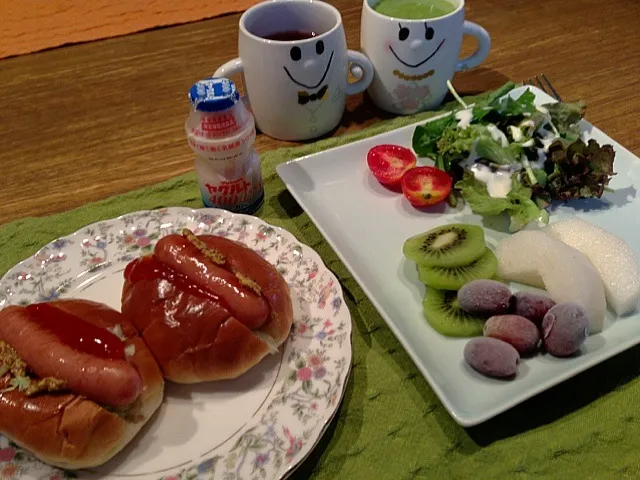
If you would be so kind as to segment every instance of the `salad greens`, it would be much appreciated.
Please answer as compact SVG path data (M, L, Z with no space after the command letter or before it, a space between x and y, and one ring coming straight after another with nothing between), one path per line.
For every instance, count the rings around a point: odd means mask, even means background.
M544 224L548 223L548 213L542 209L531 199L532 189L527 187L516 179L512 177L512 188L504 198L496 198L489 195L486 185L482 182L476 179L471 171L465 170L463 179L456 183L455 188L461 191L463 197L470 205L474 213L482 215L498 215L504 212L510 216L511 222L510 231L518 231L532 221L538 221Z
M554 103L536 106L534 93L528 89L517 97L506 95L516 86L510 82L470 107L466 105L449 83L449 88L462 107L452 114L416 127L412 140L413 149L419 156L432 158L437 168L446 171L453 177L454 187L450 203L455 204L459 196L469 204L473 212L482 215L508 214L511 220L511 231L517 231L533 221L546 224L549 218L545 209L554 201L563 201L580 198L600 198L614 173L613 168L615 153L611 145L600 146L593 138L586 143L581 137L578 122L584 117L585 107L582 103Z

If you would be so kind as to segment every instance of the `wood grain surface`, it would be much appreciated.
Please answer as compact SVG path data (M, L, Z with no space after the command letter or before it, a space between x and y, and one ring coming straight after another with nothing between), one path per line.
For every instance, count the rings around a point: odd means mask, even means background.
M195 23L161 29L0 60L0 160L2 184L0 191L0 223L23 217L50 214L166 179L193 169L193 156L185 140L184 123L188 112L187 91L193 82L212 73L216 67L237 54L238 14ZM574 0L568 1L468 0L467 19L483 25L492 35L493 47L483 66L455 76L454 85L465 94L497 87L509 79L519 81L544 71L566 101L582 99L588 104L587 118L630 150L640 156L640 90L638 86L640 67L640 3L636 0ZM342 123L331 135L340 135L374 123L388 116L374 107L364 95L351 96ZM357 0L333 0L343 16L349 48L358 49L361 3ZM260 152L288 144L260 135L256 145ZM473 41L464 41L463 53L473 50Z
M63 45L118 36L161 26L182 24L230 13L241 12L260 0L182 0L178 3L172 0L130 0L122 1L100 0L29 0L21 1L3 0L0 4L0 58L33 52Z

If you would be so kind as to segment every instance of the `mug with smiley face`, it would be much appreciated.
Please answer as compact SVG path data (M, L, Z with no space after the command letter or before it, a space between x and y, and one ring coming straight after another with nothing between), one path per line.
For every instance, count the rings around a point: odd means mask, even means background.
M224 64L213 75L217 77L229 77L242 72L247 97L258 127L261 131L271 137L283 140L305 140L324 135L336 127L342 118L347 96L365 91L373 77L373 68L370 61L361 53L347 49L344 30L340 13L336 8L321 0L267 0L248 9L241 17L239 25L239 57ZM352 73L360 79L352 83L347 82L350 63Z
M369 96L378 107L396 114L406 115L434 108L441 104L448 91L446 82L452 79L455 73L472 68L480 64L488 55L491 43L489 35L485 29L474 23L464 20L464 0L439 0L433 3L440 7L445 6L440 15L424 15L431 18L415 18L416 9L404 11L412 12L411 19L394 17L379 12L382 0L364 0L361 18L361 48L374 65L374 78L368 89ZM463 59L459 58L463 35L473 35L478 41L478 47L475 53ZM417 8L430 8L429 0L415 0ZM414 0L402 0L407 4Z

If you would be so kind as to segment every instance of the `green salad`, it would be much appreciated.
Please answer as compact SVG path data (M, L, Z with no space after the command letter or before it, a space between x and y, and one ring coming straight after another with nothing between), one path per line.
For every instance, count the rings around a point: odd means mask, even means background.
M482 215L509 214L511 231L518 231L531 222L548 223L547 207L553 202L582 198L600 198L613 175L614 151L611 145L600 145L593 139L583 141L578 123L584 117L585 107L582 103L551 103L536 107L534 93L528 89L516 98L506 95L515 85L511 82L472 106L466 105L449 84L450 89L462 107L456 113L416 127L412 141L413 150L420 156L431 158L439 169L446 171L453 177L454 187L448 201L454 205L461 199L468 203L474 213Z

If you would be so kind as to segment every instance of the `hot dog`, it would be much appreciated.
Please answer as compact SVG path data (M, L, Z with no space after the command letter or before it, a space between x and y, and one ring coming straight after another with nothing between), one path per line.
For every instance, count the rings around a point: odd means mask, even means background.
M130 441L161 404L165 383L157 363L132 324L117 311L100 303L82 300L57 300L22 307L10 306L0 311L0 432L45 462L66 469L86 468L99 465L110 459Z
M212 235L203 235L199 238L209 247L226 253L226 268L251 278L260 286L262 295L270 306L270 322L266 323L260 330L280 344L287 338L292 322L293 310L288 285L277 269L254 251L239 243L223 237Z
M242 285L237 277L231 271L227 270L202 254L195 245L183 236L171 235L158 240L153 254L158 260L186 277L204 290L211 292L226 309L238 320L251 329L257 329L267 320L269 313L269 307L265 299L259 294Z
M187 230L182 233L166 236L157 243L152 254L132 261L125 270L125 280L122 296L122 313L134 323L155 356L166 378L177 383L189 383L234 378L244 373L285 341L292 325L293 311L288 285L277 269L255 252L238 242L210 235L196 236Z
M95 401L115 406L127 405L132 403L142 391L142 381L137 371L126 359L122 340L107 329L86 321L71 313L52 304L32 304L26 307L10 306L3 311L5 316L11 316L11 321L0 322L0 337L20 353L21 357L36 375L41 378L49 377L64 379L66 385L71 391ZM95 344L92 338L81 338L82 334L100 336L101 343L115 343L120 348L107 357L103 357L78 349L61 339L59 334L70 331L66 329L72 329L71 334L82 340L79 346L83 343ZM49 321L65 329L58 330L46 328Z

